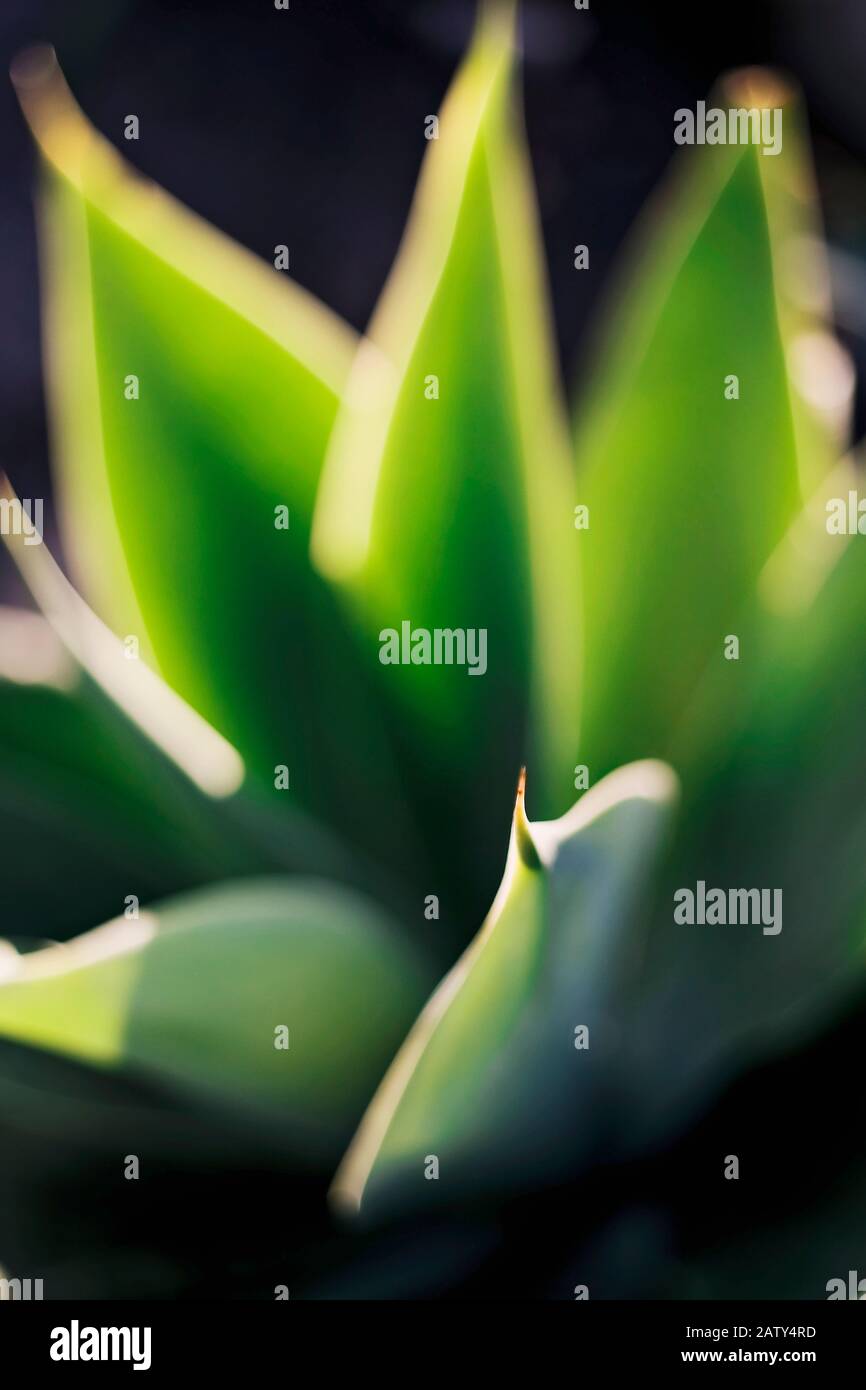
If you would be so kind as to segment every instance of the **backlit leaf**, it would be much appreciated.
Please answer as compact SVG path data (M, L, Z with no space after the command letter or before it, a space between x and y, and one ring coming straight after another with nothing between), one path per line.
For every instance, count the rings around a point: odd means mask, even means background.
M764 563L799 509L801 478L811 485L829 463L827 425L801 397L791 358L820 323L821 303L806 309L791 297L792 253L801 245L808 214L807 175L786 95L765 76L734 78L720 96L720 105L783 105L783 152L773 156L754 144L703 146L687 153L677 186L664 192L650 246L606 326L607 347L577 413L578 500L589 508L589 527L579 532L585 596L585 682L580 757L595 777L636 756L668 756L681 712L710 661L722 662L724 645ZM810 260L807 283L814 290L817 278Z
M68 551L87 598L120 636L134 634L169 683L242 753L250 779L271 792L279 809L293 803L369 840L369 800L378 798L393 811L391 846L406 855L410 820L400 811L385 726L377 716L354 640L335 598L308 562L309 533L321 462L355 343L351 332L291 281L218 234L151 183L135 176L78 111L51 55L41 52L15 68L20 96L43 156L46 347ZM291 795L274 795L275 769L288 768Z
M383 697L394 705L393 723L407 782L422 791L429 839L438 843L438 869L473 887L479 917L492 893L507 816L489 816L489 806L505 807L516 770L525 758L534 772L540 804L559 811L569 802L577 715L578 601L567 432L556 379L539 235L520 119L514 109L511 5L483 5L476 39L441 108L437 138L430 140L404 242L368 332L381 355L360 349L329 449L313 533L313 559L343 585L363 624L369 650L377 655L387 631L483 633L486 646L458 664L422 664L406 642L399 664L381 668ZM468 827L490 827L481 840Z

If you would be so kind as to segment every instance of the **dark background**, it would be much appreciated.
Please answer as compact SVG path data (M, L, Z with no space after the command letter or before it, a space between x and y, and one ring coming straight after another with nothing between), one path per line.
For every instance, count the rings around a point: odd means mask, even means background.
M475 5L469 0L294 0L290 12L276 11L268 0L0 0L0 133L4 152L0 199L3 253L0 259L0 458L22 495L50 495L40 361L37 262L33 208L34 155L5 72L17 51L35 41L51 41L85 112L140 168L233 237L269 259L277 242L289 244L295 277L361 330L367 322L399 242L424 148L424 116L436 111L471 30ZM861 379L866 371L866 8L864 0L761 0L712 5L592 0L589 12L576 11L570 0L524 0L523 15L527 114L563 363L570 385L580 376L584 335L624 235L673 154L673 110L705 96L719 72L742 63L772 63L794 74L807 94L827 235L844 258L837 261L838 312ZM590 246L590 273L574 273L571 248L579 241ZM141 120L138 144L122 141L123 117L133 111ZM858 433L865 425L861 389L858 402Z

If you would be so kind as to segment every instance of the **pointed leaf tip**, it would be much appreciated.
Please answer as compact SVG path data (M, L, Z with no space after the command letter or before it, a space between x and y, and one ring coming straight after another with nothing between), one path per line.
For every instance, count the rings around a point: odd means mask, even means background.
M520 771L517 788L513 822L515 845L523 863L528 869L536 870L542 868L542 862L537 848L532 837L530 825L525 808L526 769L524 765Z

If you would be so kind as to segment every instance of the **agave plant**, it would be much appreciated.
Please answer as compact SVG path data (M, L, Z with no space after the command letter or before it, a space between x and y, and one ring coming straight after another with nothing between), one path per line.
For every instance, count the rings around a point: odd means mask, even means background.
M272 1296L541 1295L815 1295L863 1256L857 1126L814 1095L814 1117L837 1137L813 1162L807 1202L790 1163L798 1095L861 1045L863 981L866 574L856 538L828 534L823 502L857 487L845 449L845 367L828 329L821 242L796 96L762 72L727 78L722 104L784 107L784 150L770 159L754 144L686 150L642 227L569 425L555 363L536 213L515 86L513 7L488 2L429 142L405 241L362 340L287 276L233 244L130 169L77 109L50 52L26 54L14 76L40 155L45 339L64 572L24 524L3 529L37 611L4 610L0 694L3 954L0 958L0 1259L11 1274L44 1278L46 1296ZM677 920L677 893L780 890L774 926ZM10 472L3 517L23 517Z

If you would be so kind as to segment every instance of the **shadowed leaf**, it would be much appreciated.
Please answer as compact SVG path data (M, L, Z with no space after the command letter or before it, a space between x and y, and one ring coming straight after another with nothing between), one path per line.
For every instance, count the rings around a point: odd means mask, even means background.
M641 891L652 868L676 785L666 766L647 762L621 770L590 791L561 821L528 824L519 791L505 876L492 911L478 936L430 1000L389 1071L334 1182L336 1203L377 1217L401 1209L542 1186L585 1162L604 1137L604 1109L593 1102L616 1085L622 1065L620 1001L635 968ZM425 1167L433 1156L439 1161L439 1180L425 1180ZM588 1045L578 1047L577 1030L586 1027Z

